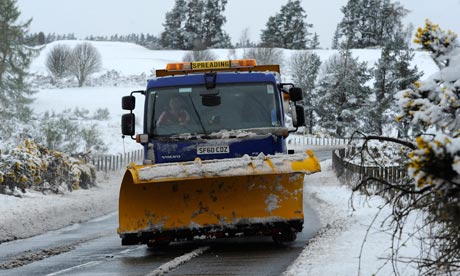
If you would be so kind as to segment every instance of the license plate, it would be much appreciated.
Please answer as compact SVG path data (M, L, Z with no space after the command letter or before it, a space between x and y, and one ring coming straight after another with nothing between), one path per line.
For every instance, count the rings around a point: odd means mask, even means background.
M197 149L197 154L202 154L200 155L207 154L221 154L230 153L229 146L227 145L206 145L204 146L198 146Z

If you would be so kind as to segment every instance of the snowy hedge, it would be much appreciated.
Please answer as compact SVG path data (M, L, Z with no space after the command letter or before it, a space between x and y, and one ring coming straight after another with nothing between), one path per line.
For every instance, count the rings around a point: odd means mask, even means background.
M85 160L72 157L61 152L50 150L37 144L31 140L26 140L23 144L4 153L0 151L0 193L7 194L15 194L18 189L24 192L28 189L32 189L46 193L61 193L81 188L85 189L95 185L96 177L96 171L93 165L87 163Z

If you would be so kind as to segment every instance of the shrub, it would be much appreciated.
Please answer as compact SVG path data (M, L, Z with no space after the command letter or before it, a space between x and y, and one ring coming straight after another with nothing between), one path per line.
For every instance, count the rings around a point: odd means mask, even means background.
M93 165L87 163L86 160L75 158L61 152L50 150L35 143L34 141L27 139L23 144L5 154L0 154L0 193L7 194L13 194L16 189L20 189L23 193L28 189L44 192L63 193L61 192L75 190L81 188L88 188L94 186L96 182L96 171Z

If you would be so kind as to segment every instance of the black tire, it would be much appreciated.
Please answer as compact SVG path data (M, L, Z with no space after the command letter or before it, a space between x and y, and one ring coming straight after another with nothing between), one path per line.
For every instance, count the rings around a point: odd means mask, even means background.
M295 232L291 230L284 230L273 235L272 237L273 241L277 244L283 245L287 245L292 243L296 240L297 236L296 232Z
M153 241L151 242L147 242L147 246L149 249L163 251L167 250L169 246L170 242L168 241Z

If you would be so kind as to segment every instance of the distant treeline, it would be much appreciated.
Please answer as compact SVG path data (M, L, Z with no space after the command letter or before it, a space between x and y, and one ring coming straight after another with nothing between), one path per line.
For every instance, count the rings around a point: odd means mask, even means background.
M160 39L152 34L136 34L132 33L127 35L118 35L118 34L107 36L95 36L91 35L84 38L85 40L96 41L105 41L124 42L128 42L138 44L150 49L161 49ZM55 41L66 40L78 40L74 33L64 34L54 34L56 33L45 34L42 32L37 33L30 33L26 38L26 44L30 46L37 46L47 44Z

